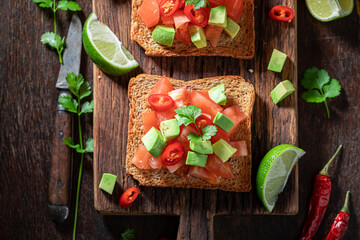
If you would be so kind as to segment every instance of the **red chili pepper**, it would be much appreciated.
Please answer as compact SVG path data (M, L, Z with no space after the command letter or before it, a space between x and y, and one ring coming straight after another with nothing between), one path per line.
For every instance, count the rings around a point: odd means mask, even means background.
M346 196L345 202L343 207L336 217L333 223L330 231L327 236L325 240L341 240L348 226L349 221L350 217L348 206L349 204L349 199L350 191L347 191Z
M120 207L124 208L129 206L133 202L134 202L137 197L138 197L139 193L139 189L136 187L131 187L122 194L119 200L119 203Z
M312 239L318 228L323 218L327 208L330 197L331 191L331 182L330 178L328 174L328 168L339 152L342 146L341 144L336 152L325 166L316 177L312 194L310 201L310 204L308 214L302 233L300 240L308 240Z
M275 21L285 22L289 22L293 19L295 15L294 11L290 8L286 6L280 5L276 5L278 6L275 6L270 10L269 15L270 18Z
M161 160L164 165L167 166L172 166L176 164L181 160L183 156L185 151L183 146L182 146L180 142L176 141L168 145L165 149L161 156Z
M184 11L185 14L193 24L198 26L200 27L204 27L208 24L210 13L210 11L208 7L204 7L199 9L194 9L192 4L190 5L186 5Z
M180 0L161 0L160 5L159 3L160 15L164 17L169 17L173 15L179 8L180 4Z
M167 111L171 109L175 106L175 103L173 99L169 96L165 94L153 94L149 96L148 101L151 106L153 109L154 110L159 112L163 112Z

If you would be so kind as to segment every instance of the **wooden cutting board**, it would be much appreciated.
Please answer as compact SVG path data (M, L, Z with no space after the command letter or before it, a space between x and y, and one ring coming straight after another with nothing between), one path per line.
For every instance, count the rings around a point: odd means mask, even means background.
M129 75L118 78L108 76L103 73L94 65L94 98L95 102L94 121L94 200L95 208L102 214L140 215L149 214L180 215L180 222L178 239L213 239L213 216L223 214L268 214L257 198L255 187L255 177L259 163L268 150L277 145L286 143L297 145L298 128L297 113L297 91L276 106L270 98L270 91L281 81L289 79L297 89L297 29L296 18L290 23L275 22L269 19L268 13L271 8L280 3L274 0L255 0L256 55L254 59L245 61L226 57L207 57L155 58L147 57L141 47L130 40L131 0L125 1L93 0L93 9L100 21L108 25L119 38L139 63L140 67ZM236 193L212 190L140 187L141 194L131 207L127 209L121 209L118 205L119 196L125 189L138 184L130 175L126 175L125 166L127 139L128 110L127 86L130 78L141 73L164 75L177 79L188 80L225 75L240 75L255 86L256 95L252 123L252 159L253 163L252 180L253 190L249 193ZM296 164L284 191L281 195L272 214L295 215L298 211L298 168ZM286 53L288 57L282 73L276 73L266 70L273 48L277 49ZM98 185L104 172L116 174L118 178L116 188L111 196L98 189ZM296 9L296 1L284 0L282 4Z

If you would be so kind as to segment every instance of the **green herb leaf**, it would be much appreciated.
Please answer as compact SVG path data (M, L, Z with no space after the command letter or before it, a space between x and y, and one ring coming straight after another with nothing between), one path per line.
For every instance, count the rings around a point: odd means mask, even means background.
M328 73L324 70L319 70L315 67L308 69L304 72L304 77L301 81L301 85L305 88L310 90L313 89L322 89L322 87L330 81L330 78Z
M85 113L89 113L93 112L93 100L90 102L87 101L82 104L81 110L80 114Z
M133 240L135 237L135 229L127 229L122 233L121 234L122 240Z
M207 125L203 127L202 132L203 132L202 139L204 141L210 140L212 136L215 136L218 130L217 130L216 126L212 125Z
M188 140L191 141L198 142L196 141L201 141L202 138L195 133L190 133L187 137Z
M331 79L330 83L325 85L323 88L324 94L326 98L330 98L339 96L340 95L341 87L340 83L335 79Z
M186 4L186 5L190 5L193 4L193 8L195 9L199 9L206 6L206 2L208 1L204 0L185 0Z
M82 10L79 4L73 1L70 1L63 0L59 1L57 8L60 9L67 11L65 10L76 11L80 11Z
M64 49L65 45L65 39L60 37L59 35L53 32L46 32L48 33L44 33L41 38L41 42L50 46L51 48L56 49L59 54L61 54Z
M82 74L75 75L75 73L68 73L66 77L66 81L68 82L69 86L69 90L77 97L79 97L80 94L79 93L80 89L84 82L84 78L83 78Z
M73 140L72 137L67 137L69 138L64 138L64 142L67 143L65 144L71 148L76 149L80 147L79 144L73 144Z
M38 3L39 3L39 7L46 8L52 8L53 6L53 1L51 0L33 0L33 2Z
M89 138L86 143L86 146L85 151L89 153L91 152L91 154L94 150L94 142L92 138Z
M86 97L90 95L91 95L91 87L89 83L85 81L81 86L79 90L79 96L81 100Z
M314 89L303 93L301 97L307 102L312 103L321 103L325 101L325 97L317 90L314 90Z
M195 123L196 118L200 116L202 111L201 109L193 105L189 105L191 106L182 106L174 111L178 114L175 116L178 121L178 125L181 126L183 123L186 127L187 126L191 123Z
M59 97L58 101L67 111L75 113L78 113L78 104L76 100L71 97L73 96L67 95L63 95Z

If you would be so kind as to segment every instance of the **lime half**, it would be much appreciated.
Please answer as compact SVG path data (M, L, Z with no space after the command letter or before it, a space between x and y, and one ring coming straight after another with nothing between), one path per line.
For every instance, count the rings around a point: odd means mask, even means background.
M283 144L273 148L268 152L262 160L259 167L257 174L256 182L257 192L260 199L268 211L271 212L273 209L277 200L278 196L283 190L286 184L292 169L300 157L304 155L305 151L295 146L287 144Z
M306 0L306 4L312 16L320 21L326 22L334 20L348 15L352 12L354 5L354 0Z
M88 18L85 23L82 34L83 38L84 47L86 51L89 56L98 67L104 72L109 75L114 76L120 76L126 74L132 70L138 67L138 63L122 44L113 32L105 25L97 20L97 17L93 12Z

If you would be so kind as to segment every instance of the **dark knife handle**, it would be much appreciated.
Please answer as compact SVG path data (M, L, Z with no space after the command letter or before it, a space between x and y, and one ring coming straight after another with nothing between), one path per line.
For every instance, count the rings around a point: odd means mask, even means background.
M71 155L71 150L64 142L64 138L71 137L72 135L72 124L73 118L72 114L68 112L59 104L57 108L55 123L55 130L53 138L53 145L51 159L51 163L50 178L48 196L50 213L53 220L57 222L63 222L67 218L69 210L70 202L71 171L72 160ZM63 91L59 95L67 95L71 92Z

